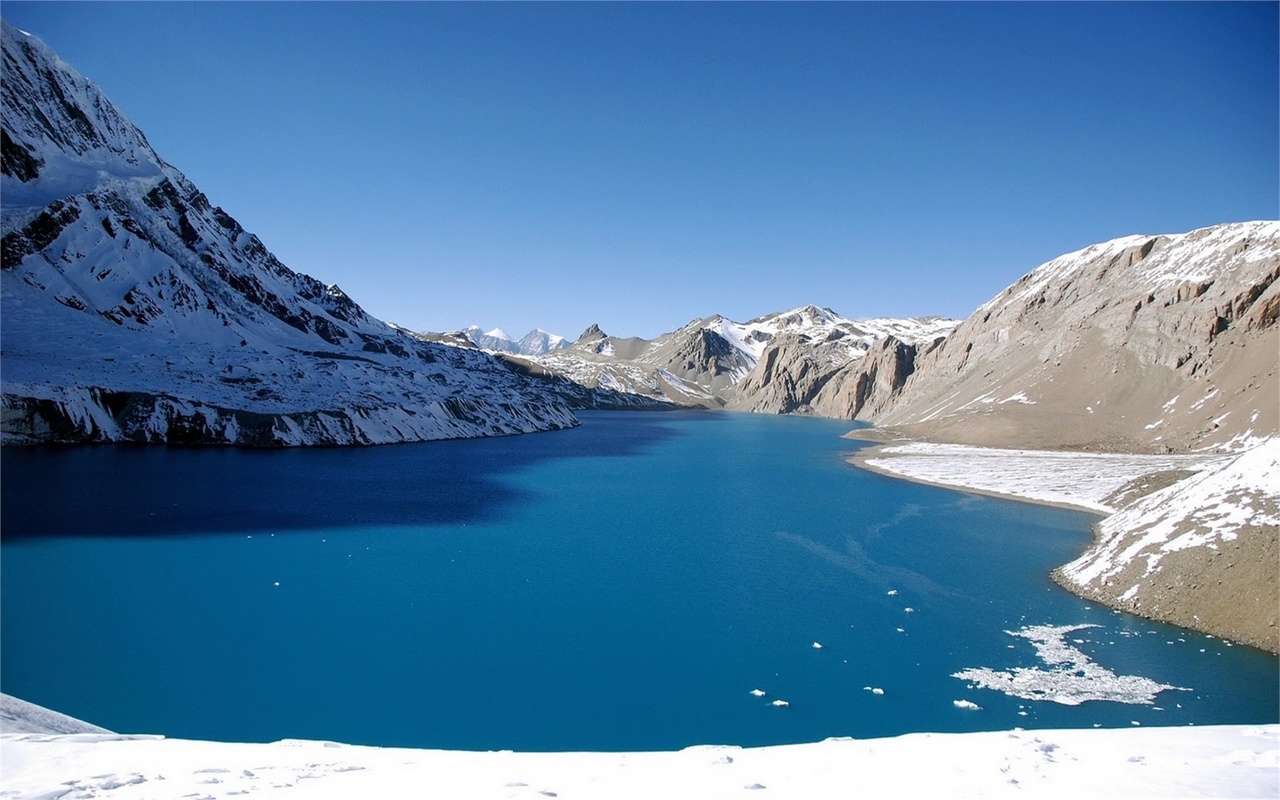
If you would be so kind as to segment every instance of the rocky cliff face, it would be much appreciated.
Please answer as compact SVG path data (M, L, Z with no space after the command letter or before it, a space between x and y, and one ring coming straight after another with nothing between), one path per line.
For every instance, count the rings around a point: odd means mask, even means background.
M37 40L4 23L2 225L0 291L4 381L2 408L4 441L138 441L259 445L364 444L523 432L572 426L577 421L562 399L482 352L426 343L368 315L341 290L286 268L266 247L154 152L141 132L95 87Z
M840 418L867 419L874 417L895 401L916 369L918 359L931 353L945 341L945 335L912 343L890 336L883 340L862 359L842 367L823 388L813 402L814 413L823 416Z
M764 413L804 413L833 418L866 419L882 409L896 397L915 370L917 355L933 351L945 339L944 335L918 342L907 342L893 334L874 340L864 349L851 352L839 346L840 337L816 342L802 334L779 337L766 349L756 367L738 386L731 408Z
M1172 236L1133 236L1095 245L1045 263L981 307L932 352L920 356L902 392L872 417L878 425L944 441L998 445L1085 448L1135 452L1237 447L1277 433L1280 415L1277 399L1278 318L1280 309L1280 222L1265 221L1223 225Z

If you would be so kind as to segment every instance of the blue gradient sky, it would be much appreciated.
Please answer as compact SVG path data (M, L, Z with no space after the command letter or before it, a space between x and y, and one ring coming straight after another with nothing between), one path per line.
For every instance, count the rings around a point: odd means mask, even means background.
M812 301L852 318L941 314L962 317L1034 266L1064 252L1124 234L1180 232L1214 223L1280 216L1280 114L1276 3L719 4L6 3L1 12L10 22L41 37L110 96L145 132L156 149L293 268L339 285L373 314L417 330L502 326L516 337L535 325L575 338L592 321L618 335L652 336L713 312L740 320Z

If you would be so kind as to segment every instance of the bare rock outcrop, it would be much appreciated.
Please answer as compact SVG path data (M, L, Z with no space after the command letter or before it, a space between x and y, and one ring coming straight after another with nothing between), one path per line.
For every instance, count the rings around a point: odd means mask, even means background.
M777 336L764 351L754 368L735 386L735 396L727 406L735 410L778 414L811 412L811 403L822 388L839 369L843 363L831 359L820 344L804 334L788 333Z
M1280 417L1276 391L1280 284L1280 222L1262 221L1223 225L1174 236L1133 236L1095 245L1048 262L1027 275L971 315L933 352L920 356L906 386L887 407L869 416L879 425L942 441L995 445L1081 448L1141 452L1229 446L1276 433Z
M916 369L919 358L932 352L946 339L942 336L922 343L908 343L891 336L878 343L863 359L846 365L832 377L814 399L813 410L818 415L838 418L871 419L895 401Z

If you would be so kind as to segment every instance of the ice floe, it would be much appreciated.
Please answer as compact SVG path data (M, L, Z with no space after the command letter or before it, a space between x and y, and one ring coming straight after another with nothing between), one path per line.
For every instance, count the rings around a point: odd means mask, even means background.
M982 688L993 689L1021 699L1050 701L1066 705L1077 705L1094 699L1133 704L1153 704L1156 696L1162 691L1181 688L1160 683L1144 677L1120 675L1094 662L1084 653L1067 641L1067 634L1081 629L1101 627L1092 623L1060 626L1045 625L1025 627L1018 631L1005 631L1010 635L1026 639L1032 642L1045 668L1018 667L1007 670L999 670L987 667L965 669L952 676Z

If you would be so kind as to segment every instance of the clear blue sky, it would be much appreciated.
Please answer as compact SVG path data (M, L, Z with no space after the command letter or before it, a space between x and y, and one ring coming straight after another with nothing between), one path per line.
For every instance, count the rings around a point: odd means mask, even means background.
M1132 233L1178 232L1216 223L1280 216L1277 3L802 4L32 3L5 0L3 16L40 37L106 92L145 132L155 148L293 268L342 287L376 316L419 330L501 326L516 337L535 325L573 338L593 321L614 334L652 336L713 312L739 320L811 302L851 317L967 314L1038 263L1094 242Z

